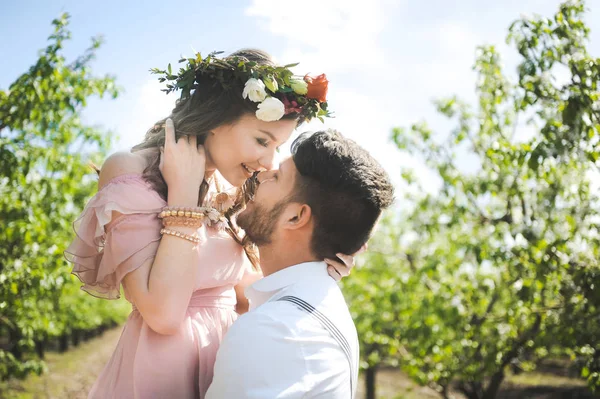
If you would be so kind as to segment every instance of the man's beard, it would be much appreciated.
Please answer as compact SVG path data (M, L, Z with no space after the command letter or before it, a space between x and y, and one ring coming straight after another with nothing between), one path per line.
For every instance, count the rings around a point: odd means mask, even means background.
M275 204L272 209L269 210L255 202L253 208L240 213L237 218L237 225L245 231L246 237L248 239L257 246L264 246L272 243L272 237L277 221L288 203L290 199L284 199Z

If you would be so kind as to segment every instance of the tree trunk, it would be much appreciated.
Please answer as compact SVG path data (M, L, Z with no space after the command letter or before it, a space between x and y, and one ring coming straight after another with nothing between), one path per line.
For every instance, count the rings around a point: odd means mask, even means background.
M504 373L503 368L496 373L492 377L486 390L484 396L487 399L494 399L499 391L500 386L504 379Z
M66 334L62 334L59 339L59 351L62 353L67 351L69 346L69 339L68 341L69 336Z
M39 358L43 360L45 356L45 354L46 340L44 339L42 340L36 340L35 342L35 346L36 352Z
M23 354L20 347L19 347L18 343L21 337L20 331L19 331L15 329L10 329L9 332L9 342L12 346L10 351L13 356L18 360L22 360L22 356Z
M481 388L480 384L471 382L463 382L458 385L457 389L462 393L469 399L483 399L484 397L480 394Z
M80 342L81 335L80 330L76 329L75 328L72 332L71 338L72 340L72 345L75 347L79 346Z
M370 366L366 371L366 399L376 399L376 377L377 367L375 366Z
M505 376L504 371L505 367L507 367L513 359L517 357L519 352L528 340L534 338L539 333L541 326L542 318L540 314L537 314L535 321L529 330L524 332L515 343L512 349L504 355L503 360L497 372L493 374L487 387L484 391L483 396L486 399L494 399L499 391L500 386L503 381Z
M441 394L444 399L450 399L449 393L450 389L450 383L443 385L442 389Z

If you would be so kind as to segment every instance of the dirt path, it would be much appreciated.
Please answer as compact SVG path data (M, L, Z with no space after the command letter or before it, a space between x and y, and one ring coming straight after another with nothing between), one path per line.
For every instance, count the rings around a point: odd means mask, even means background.
M46 359L48 372L40 376L33 376L23 381L15 381L0 387L6 389L4 393L0 388L0 398L21 399L73 399L86 398L88 392L95 380L110 357L115 347L121 332L120 327L108 331L98 337L83 343L78 347L74 348L63 354L49 353Z

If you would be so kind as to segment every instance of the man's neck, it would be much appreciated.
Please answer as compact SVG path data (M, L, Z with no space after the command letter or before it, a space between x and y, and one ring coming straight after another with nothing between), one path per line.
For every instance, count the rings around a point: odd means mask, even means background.
M306 262L319 261L323 259L316 259L314 255L309 251L305 249L295 248L291 246L286 246L284 249L278 246L268 245L267 246L259 247L260 261L260 267L265 277L291 266Z

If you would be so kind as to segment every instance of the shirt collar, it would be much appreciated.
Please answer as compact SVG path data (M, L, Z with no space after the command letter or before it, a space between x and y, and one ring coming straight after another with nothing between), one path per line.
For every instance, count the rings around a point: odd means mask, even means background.
M262 278L245 289L245 294L250 303L250 309L253 309L263 304L273 297L277 292L284 288L308 277L314 278L318 276L328 275L327 270L327 264L324 262L307 262L288 267L263 278Z

